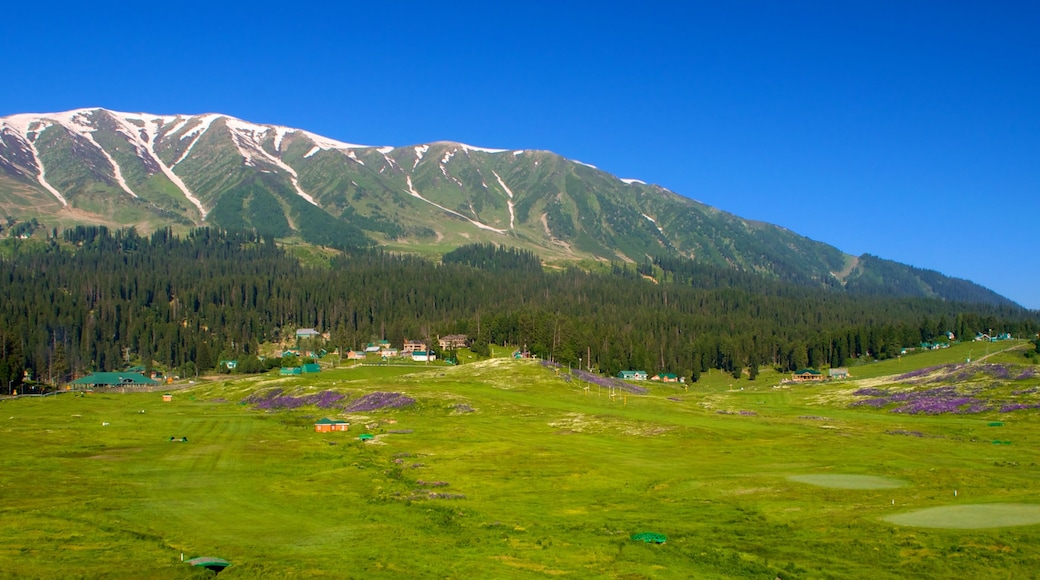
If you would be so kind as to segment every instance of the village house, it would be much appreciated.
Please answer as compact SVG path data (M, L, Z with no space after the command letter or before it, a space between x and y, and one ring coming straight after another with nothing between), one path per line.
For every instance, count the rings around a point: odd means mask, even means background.
M349 428L349 423L345 421L326 418L322 418L314 424L316 433L317 432L347 431Z
M320 332L313 328L301 328L296 331L296 338L315 338L321 336Z
M424 342L416 340L408 340L406 339L403 344L402 351L405 355L418 351L427 351L427 346Z
M430 352L423 350L416 350L411 352L411 356L413 361L420 362L428 362L436 360L436 355Z
M822 381L825 377L821 372L810 369L801 369L793 373L792 380L796 382L809 382Z
M468 346L468 337L463 334L452 334L439 338L438 341L439 345L442 350L447 350L465 348Z
M346 358L349 360L364 360L367 356L365 352L361 351L349 350L346 354Z
M847 379L850 375L848 369L843 367L833 368L829 369L828 376L832 379Z
M677 375L669 373L660 373L650 378L650 380L671 383L679 382Z
M648 373L643 370L623 370L619 372L617 378L625 380L648 380Z
M398 357L400 353L397 348L388 347L382 349L379 353L381 357L388 358Z

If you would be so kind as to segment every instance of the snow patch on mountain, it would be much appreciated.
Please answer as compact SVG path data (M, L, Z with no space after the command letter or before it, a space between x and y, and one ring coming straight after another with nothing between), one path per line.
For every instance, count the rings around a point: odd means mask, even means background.
M207 213L201 202L190 190L180 177L174 173L172 167L165 164L158 154L157 148L161 135L173 135L187 124L191 119L182 119L159 116L137 115L111 112L111 116L122 130L120 132L138 147L138 153L143 159L146 155L151 158L163 173L181 192L190 203L195 206L204 221ZM141 136L140 131L134 131L134 128L141 129L130 123L131 120L143 121L144 125L145 138ZM169 123L174 123L173 127L168 130L164 130Z
M656 221L655 219L644 213L640 214L652 223L654 224L654 225L662 235L664 235L664 231Z
M473 146L462 143L457 144L462 147L467 153L470 151L475 151L494 154L498 153L502 153L508 151L505 149L497 149L478 147Z
M625 183L630 185L633 184L637 184L646 185L646 182L642 181L638 179L626 178L619 178L619 180Z
M175 167L184 161L201 138L209 129L213 122L220 118L220 115L210 114L197 117L199 124L183 134L178 138L182 141L186 138L191 138L193 139L183 153L170 167Z
M586 163L576 160L571 160L578 164L594 169L598 169L599 168L594 165Z
M286 127L278 126L273 126L272 128L275 133L274 140L274 147L276 151L281 151L281 144L285 136L294 131L291 129Z
M290 182L298 195L313 205L318 206L317 202L300 187L298 180L298 176L295 170L279 158L266 151L262 145L262 138L272 128L252 124L230 117L226 117L226 125L231 131L236 146L244 158L246 164L255 166L258 161L268 163L284 171L290 175Z
M41 122L38 115L31 114L15 115L0 120L0 132L6 126L27 146L33 157L36 168L37 181L60 202L64 207L68 207L68 202L61 193L46 180L45 171L39 152L35 145L35 141L43 130L50 126L50 124ZM28 129L39 122L41 126ZM28 137L33 132L33 138Z
M315 145L302 157L304 158L308 158L317 153L321 151L322 151L321 147Z
M502 234L506 233L506 231L488 225L470 218L456 211L452 210L425 198L415 189L411 180L411 176L406 176L406 181L408 189L407 192L414 197L438 208L446 212L457 216L468 221L477 227L481 229L487 230Z
M97 148L99 152L103 155L112 167L114 177L119 186L127 193L135 198L140 198L129 186L125 179L119 166L114 159L95 139L93 134L97 129L90 120L89 114L97 110L81 109L55 114L51 117L61 125L71 132L84 138Z
M429 149L429 145L423 145L414 147L416 157L415 161L413 165L414 170L425 154Z
M512 201L514 197L513 193L496 171L493 170L492 172L499 184L507 194L509 199L508 199L507 203L510 216L510 229L514 229L515 214L514 211L514 202Z

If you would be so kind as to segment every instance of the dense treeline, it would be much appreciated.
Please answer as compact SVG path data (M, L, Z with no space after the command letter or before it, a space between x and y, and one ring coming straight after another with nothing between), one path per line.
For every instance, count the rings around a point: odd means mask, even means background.
M542 265L538 256L531 251L486 243L484 244L472 244L459 247L445 254L442 258L442 262L446 264L458 264L467 265L486 270L503 270L526 271L532 273L541 273Z
M1035 314L1017 308L954 304L934 300L873 297L852 298L840 292L809 289L710 266L674 266L655 283L645 280L647 264L634 269L617 265L612 273L592 274L574 269L551 274L532 269L528 255L491 248L470 248L466 263L490 256L496 269L487 271L455 263L435 264L418 258L362 249L336 259L326 268L304 267L267 237L246 233L198 229L181 238L163 229L148 237L97 227L80 227L45 241L11 241L16 247L0 260L0 384L19 383L26 369L33 377L54 383L91 370L113 370L135 362L180 370L213 369L220 359L255 356L261 343L292 337L297 327L312 327L331 332L331 347L358 347L381 337L399 345L405 339L435 339L438 334L465 333L480 346L488 343L525 345L537 355L614 374L625 367L696 376L711 367L734 371L768 365L787 370L805 366L838 366L855 357L885 357L949 331L967 337L982 329L1032 335L1040 325Z

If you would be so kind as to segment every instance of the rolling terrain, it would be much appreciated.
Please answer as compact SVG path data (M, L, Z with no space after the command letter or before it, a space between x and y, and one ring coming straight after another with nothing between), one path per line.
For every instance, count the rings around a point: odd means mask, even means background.
M770 370L752 381L713 371L689 387L644 382L643 389L609 391L550 366L498 358L456 366L344 367L305 377L255 376L177 385L147 393L94 392L0 401L6 450L1 459L0 568L14 577L102 576L112 578L209 578L180 559L212 555L232 561L220 578L377 577L526 577L555 576L657 578L924 578L1029 576L1039 562L1035 444L1040 434L1036 408L1004 410L1008 401L1037 406L1035 367L1016 363L962 365L971 344L851 368L852 379L823 385L786 385ZM876 391L926 393L947 385L946 370L971 375L955 380L989 406L986 410L921 413L860 404ZM357 403L379 392L401 393L414 402L400 407L364 408ZM344 397L327 406L291 406L291 398L326 391ZM326 415L351 421L347 433L314 433L313 422ZM656 545L631 538L642 531L663 534L668 541ZM1012 371L1008 379L993 379L1001 368Z

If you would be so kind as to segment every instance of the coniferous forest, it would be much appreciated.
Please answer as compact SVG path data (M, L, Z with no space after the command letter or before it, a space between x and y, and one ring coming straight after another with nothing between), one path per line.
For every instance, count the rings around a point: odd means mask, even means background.
M534 253L488 245L469 246L450 252L440 263L368 249L350 251L332 259L328 266L305 266L267 237L253 233L199 229L180 237L165 229L146 237L131 231L79 226L43 240L10 240L0 260L0 385L17 386L27 377L54 385L93 370L118 370L133 363L191 374L215 369L219 360L256 356L262 344L293 337L297 328L309 326L330 334L329 348L357 348L382 337L398 345L407 338L434 341L439 334L468 334L476 352L486 351L488 343L526 346L534 355L611 374L631 368L679 374L694 380L711 367L754 377L761 366L787 371L803 367L842 366L859 357L886 358L952 331L960 339L988 331L1032 337L1040 327L1037 313L1013 307L944 302L930 299L854 295L832 287L813 288L764 278L750 273L674 259L631 265L614 264L610 271L591 273L581 270L543 271Z

